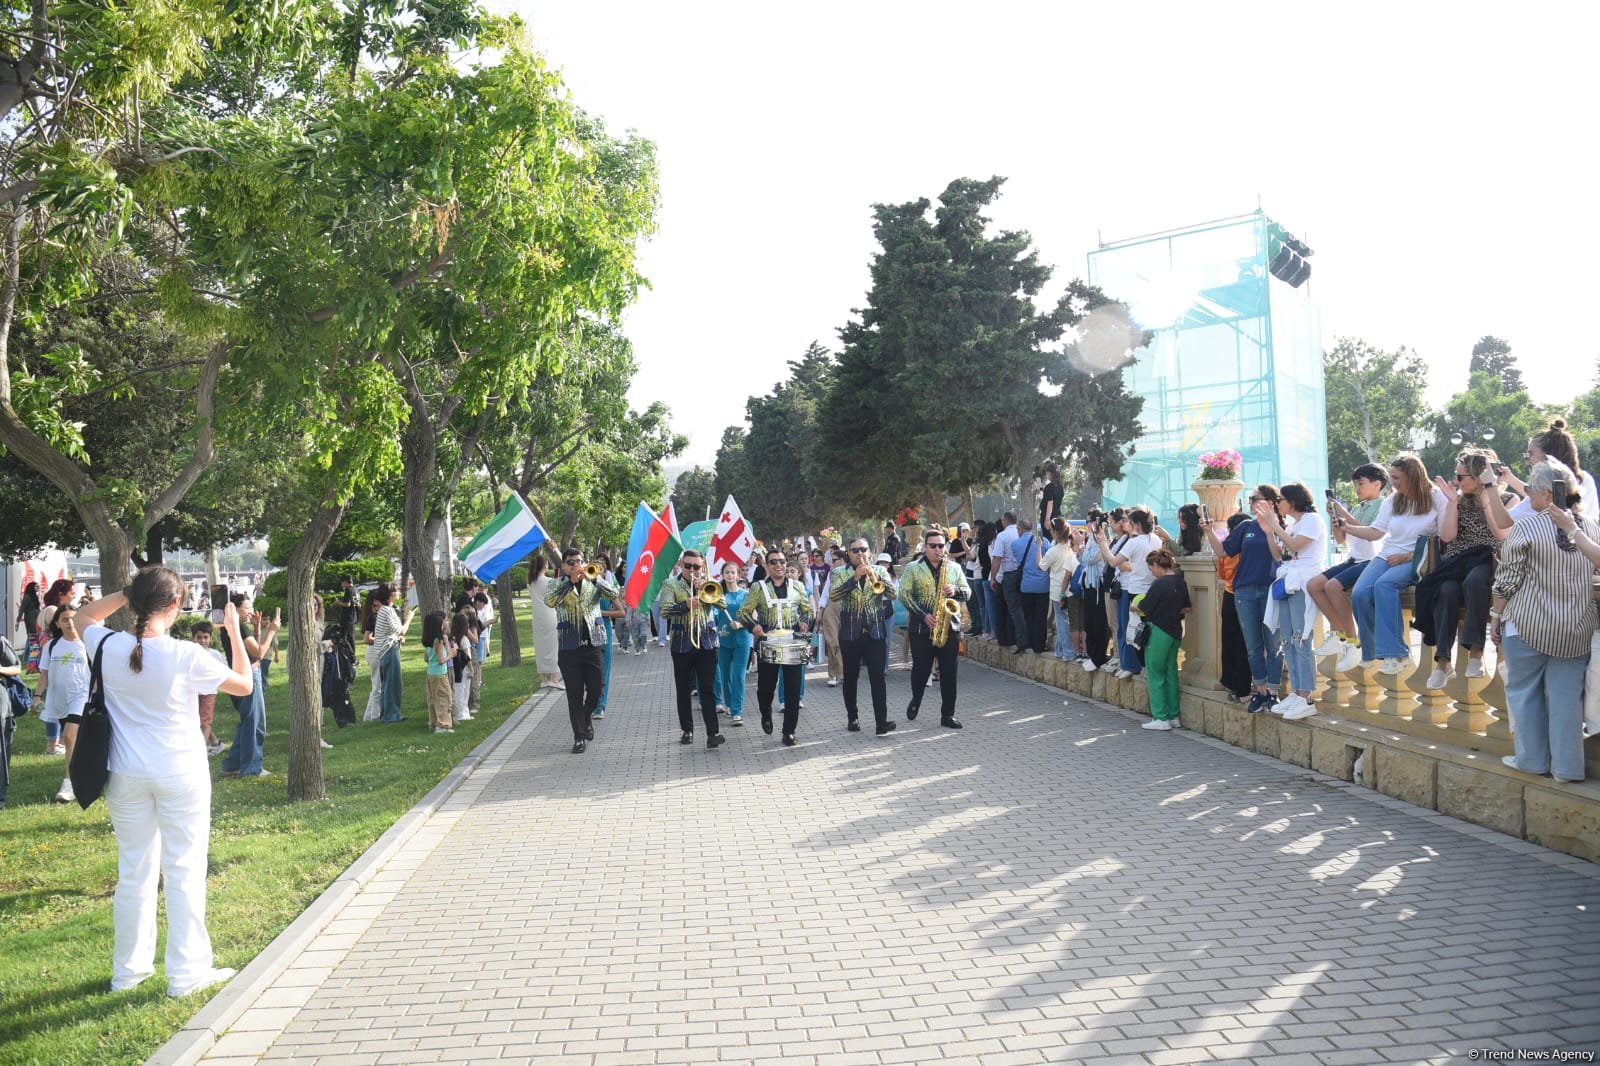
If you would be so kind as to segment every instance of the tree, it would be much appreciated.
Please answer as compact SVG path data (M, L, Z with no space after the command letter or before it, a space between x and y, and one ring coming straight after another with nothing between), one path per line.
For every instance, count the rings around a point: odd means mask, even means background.
M746 405L749 428L742 447L746 469L762 473L747 480L739 505L757 528L794 531L820 528L837 508L836 498L829 484L831 465L830 441L851 439L822 434L818 420L820 408L832 387L834 367L833 355L813 341L799 360L789 361L790 375L767 394L749 399ZM720 498L711 505L720 508Z
M1095 377L1074 366L1075 344L1061 344L1068 329L1083 323L1097 344L1109 343L1120 361L1145 343L1144 335L1104 293L1075 281L1055 305L1041 312L1034 304L1051 275L1024 231L991 231L984 211L997 197L1004 178L958 179L945 188L931 219L928 199L874 207L874 231L882 249L873 261L868 306L839 333L844 346L818 421L823 439L852 441L828 468L847 508L857 514L889 513L908 503L922 503L941 519L946 498L1003 472L1019 479L1030 506L1035 465L1053 455L1078 456L1104 470L1117 470L1122 447L1137 436L1140 401L1123 391L1118 370Z
M748 432L741 424L725 427L715 460L715 497L718 506L731 495L737 499L748 498L751 482L750 471L745 449Z
M1430 475L1453 476L1455 458L1464 447L1488 445L1508 457L1519 456L1529 437L1543 427L1540 413L1524 390L1508 391L1497 377L1485 370L1472 373L1468 388L1454 395L1443 409L1427 419L1428 442L1420 451L1420 456ZM1475 438L1454 445L1449 438L1456 429L1479 429ZM1493 430L1493 441L1484 442L1483 430Z
M1484 335L1473 347L1469 364L1469 373L1486 372L1498 378L1505 390L1511 392L1522 390L1525 386L1508 342L1491 335Z
M679 474L672 488L671 497L676 513L681 514L680 523L685 524L695 521L720 508L723 498L716 495L716 476L714 471L696 466Z
M1325 356L1325 411L1328 447L1328 484L1347 480L1354 469L1365 463L1385 464L1396 454L1413 446L1412 438L1425 407L1423 395L1427 382L1427 367L1419 355L1404 347L1388 353L1356 338L1339 338Z

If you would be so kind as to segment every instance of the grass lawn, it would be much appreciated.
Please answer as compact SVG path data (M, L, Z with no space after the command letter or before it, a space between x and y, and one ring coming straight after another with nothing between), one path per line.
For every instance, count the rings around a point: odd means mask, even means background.
M266 766L275 776L257 781L215 777L222 757L212 759L214 783L207 922L219 965L243 968L381 834L518 707L531 691L536 676L529 649L520 668L501 669L496 644L485 667L481 714L449 735L428 733L420 620L402 650L405 722L390 725L360 724L338 731L324 711L324 735L334 747L323 752L329 800L291 805L285 798L288 685L281 673L268 683ZM0 812L0 1064L129 1064L142 1062L203 1006L207 992L172 1001L165 994L163 915L154 976L129 992L109 992L112 945L111 899L116 877L116 848L103 800L87 810L51 802L63 774L63 759L43 757L42 724L33 715L18 722L7 810ZM215 732L229 741L238 718L230 699L219 696ZM368 691L364 661L351 693L360 717Z

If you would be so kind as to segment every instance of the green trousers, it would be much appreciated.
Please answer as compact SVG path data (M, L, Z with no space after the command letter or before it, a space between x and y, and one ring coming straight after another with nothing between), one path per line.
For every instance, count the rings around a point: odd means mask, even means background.
M1158 627L1152 627L1149 643L1145 653L1145 675L1147 679L1152 717L1157 720L1176 720L1179 716L1179 704L1180 694L1177 662L1179 641Z

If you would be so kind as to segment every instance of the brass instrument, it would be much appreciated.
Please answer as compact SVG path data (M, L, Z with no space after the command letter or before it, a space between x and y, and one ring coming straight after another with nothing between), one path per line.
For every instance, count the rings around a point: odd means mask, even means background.
M698 597L704 605L714 608L725 606L725 601L724 593L720 582L713 580L709 580L699 585Z
M935 621L931 635L932 646L939 648L945 647L948 641L953 621L959 620L961 616L961 602L951 596L940 600L935 611Z
M589 562L584 569L584 577L590 581L598 581L603 575L604 571L601 565L597 562Z
M866 583L866 587L873 596L882 596L886 590L886 584L876 570L871 570Z

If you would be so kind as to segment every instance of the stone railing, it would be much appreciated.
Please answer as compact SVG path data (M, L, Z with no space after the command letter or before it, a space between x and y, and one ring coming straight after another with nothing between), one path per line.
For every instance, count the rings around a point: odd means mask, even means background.
M1246 748L1349 781L1358 780L1389 795L1594 860L1600 860L1600 771L1600 736L1585 742L1589 782L1565 784L1506 768L1499 758L1514 751L1505 693L1491 648L1485 678L1466 678L1466 655L1458 648L1455 674L1440 691L1425 688L1433 664L1414 649L1409 667L1397 676L1379 674L1374 662L1340 673L1333 656L1319 659L1316 716L1291 722L1267 713L1251 715L1220 687L1222 586L1210 555L1179 560L1194 605L1180 650L1181 714L1184 726ZM1149 700L1142 676L1121 681L1106 672L1086 673L1076 665L1032 655L1017 657L981 639L967 643L969 657L1093 698L1148 714Z

